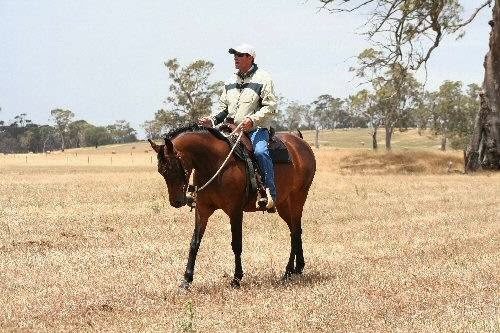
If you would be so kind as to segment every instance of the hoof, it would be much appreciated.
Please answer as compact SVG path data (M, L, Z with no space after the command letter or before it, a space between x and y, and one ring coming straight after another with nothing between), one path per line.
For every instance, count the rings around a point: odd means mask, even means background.
M234 289L239 289L240 287L240 280L237 279L233 279L230 284L230 286Z
M288 271L287 270L283 276L282 275L281 281L283 282L287 282L291 280L292 276L292 272Z
M184 280L184 282L183 280L179 286L179 289L183 291L188 291L191 285L190 283Z
M300 275L303 273L303 269L295 269L293 272L293 274Z

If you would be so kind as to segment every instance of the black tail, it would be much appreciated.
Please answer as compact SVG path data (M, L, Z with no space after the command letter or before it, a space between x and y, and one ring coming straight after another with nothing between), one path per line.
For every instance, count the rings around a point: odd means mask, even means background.
M303 138L303 136L300 130L297 128L297 129L298 134L297 134L302 140Z

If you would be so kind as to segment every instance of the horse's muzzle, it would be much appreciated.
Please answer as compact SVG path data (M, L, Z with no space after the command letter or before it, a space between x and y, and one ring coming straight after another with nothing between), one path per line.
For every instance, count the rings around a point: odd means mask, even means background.
M185 199L183 200L178 200L170 201L171 206L173 206L175 208L179 208L185 205L186 205L187 201Z

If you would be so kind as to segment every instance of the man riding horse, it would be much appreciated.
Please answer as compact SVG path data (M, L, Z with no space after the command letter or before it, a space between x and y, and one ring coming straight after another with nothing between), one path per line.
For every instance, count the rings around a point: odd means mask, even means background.
M275 116L276 112L277 99L275 95L273 82L269 74L259 68L255 62L256 54L254 47L248 44L243 44L229 49L229 53L234 55L235 68L238 70L225 85L219 101L219 113L210 117L204 117L199 120L200 124L207 127L212 127L228 119L232 119L249 137L252 143L255 157L262 172L266 189L267 199L265 205L268 210L274 208L277 194L274 177L274 167L268 148L270 120Z

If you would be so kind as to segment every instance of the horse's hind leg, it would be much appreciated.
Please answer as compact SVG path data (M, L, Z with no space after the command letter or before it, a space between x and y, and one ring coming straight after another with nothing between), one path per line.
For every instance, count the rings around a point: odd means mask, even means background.
M288 279L293 274L301 274L305 265L302 244L302 234L301 221L303 208L306 197L303 193L291 193L287 201L277 206L277 209L280 216L284 219L288 226L290 231L291 248L289 260L285 269L285 273L282 279Z
M234 288L240 288L240 282L243 276L243 272L241 260L242 246L242 224L243 212L239 211L230 215L230 220L231 228L232 240L231 244L235 259L235 268L233 280L231 282L231 286Z

